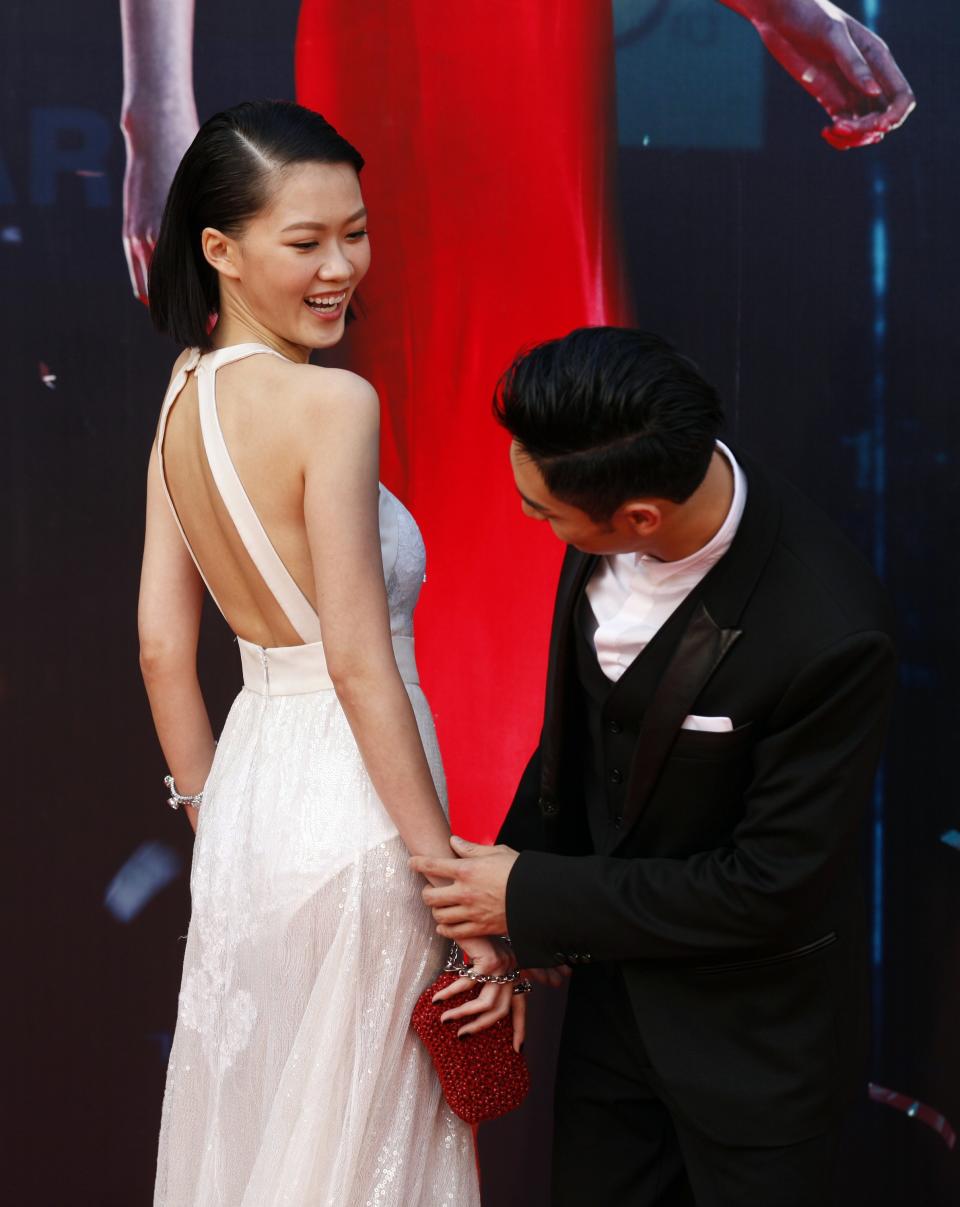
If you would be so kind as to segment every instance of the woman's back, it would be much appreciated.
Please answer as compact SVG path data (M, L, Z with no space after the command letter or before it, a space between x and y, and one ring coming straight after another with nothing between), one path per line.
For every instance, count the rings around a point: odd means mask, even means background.
M294 364L262 347L252 347L263 355L249 355L216 368L185 353L175 364L162 423L162 463L168 492L183 533L209 589L235 634L261 647L295 645L312 638L300 634L263 578L238 531L236 520L215 479L201 421L199 373L208 372L216 409L214 418L241 486L272 547L315 615L315 585L304 511L303 451L306 428L299 400L298 375L323 371ZM186 370L183 388L171 396Z
M346 378L357 384L354 374L295 365L264 345L248 343L225 347L201 357L193 349L178 359L164 401L157 433L158 465L166 496L188 549L221 612L244 646L262 650L321 643L321 632L315 599L318 588L306 511L307 462L317 460L317 430L308 420L317 403L317 373L332 390ZM411 673L413 616L424 577L425 551L418 526L403 504L378 483L377 512L380 554L394 655ZM218 385L223 370L270 360L279 372L236 377L225 400ZM350 516L334 514L343 505L325 493L311 505L325 511L325 521L348 531ZM333 573L348 570L340 561ZM311 402L304 406L304 385Z

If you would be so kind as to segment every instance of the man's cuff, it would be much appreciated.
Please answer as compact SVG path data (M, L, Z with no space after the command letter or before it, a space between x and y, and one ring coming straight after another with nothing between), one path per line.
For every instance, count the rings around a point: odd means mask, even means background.
M570 938L564 939L565 928L556 910L557 888L565 868L572 862L570 857L530 850L521 852L511 868L506 889L506 910L508 929L519 966L526 968L543 968L566 964L589 964L592 958L589 952L567 950Z

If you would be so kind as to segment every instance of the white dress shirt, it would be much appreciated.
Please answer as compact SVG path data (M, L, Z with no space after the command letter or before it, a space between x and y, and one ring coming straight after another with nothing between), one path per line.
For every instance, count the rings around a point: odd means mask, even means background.
M745 475L731 452L722 442L717 441L717 448L730 464L734 479L733 497L727 516L715 536L700 550L681 560L665 562L643 554L616 554L603 557L586 588L587 597L597 622L594 643L600 667L609 679L617 681L676 609L730 547L742 517L746 501L747 487Z

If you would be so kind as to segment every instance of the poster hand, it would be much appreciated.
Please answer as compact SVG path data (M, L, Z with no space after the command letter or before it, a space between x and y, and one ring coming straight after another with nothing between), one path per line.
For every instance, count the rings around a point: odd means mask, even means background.
M125 137L127 153L124 179L122 241L131 285L135 297L147 305L149 270L158 235L167 193L181 156L196 134L198 124L195 113L179 121L141 120L130 114L125 115L122 125Z
M911 88L884 41L829 0L783 0L777 4L738 5L752 21L768 51L797 82L819 102L832 121L821 134L834 149L843 150L875 144L905 121L917 103Z

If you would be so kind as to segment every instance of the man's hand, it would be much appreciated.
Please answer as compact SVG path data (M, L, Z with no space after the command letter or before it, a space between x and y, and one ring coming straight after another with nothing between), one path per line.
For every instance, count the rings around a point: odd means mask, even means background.
M450 841L451 847L461 857L445 859L417 856L409 861L413 870L433 879L450 880L449 884L438 887L425 887L422 900L434 911L438 934L457 941L507 932L506 905L506 889L509 873L519 853L506 846L490 846L471 843L454 836Z
M768 51L804 89L814 96L831 118L831 124L822 130L822 136L834 149L843 150L874 144L905 121L916 104L912 90L883 40L828 0L720 0L752 22Z

